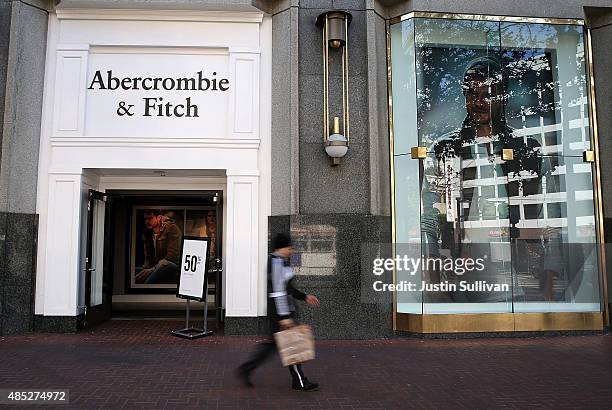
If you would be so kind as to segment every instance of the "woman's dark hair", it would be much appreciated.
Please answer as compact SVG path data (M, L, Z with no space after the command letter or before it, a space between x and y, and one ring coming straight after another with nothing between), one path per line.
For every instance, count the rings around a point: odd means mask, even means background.
M271 245L272 245L272 249L275 250L287 247L293 245L289 236L283 233L278 233L280 234L277 234L273 237Z

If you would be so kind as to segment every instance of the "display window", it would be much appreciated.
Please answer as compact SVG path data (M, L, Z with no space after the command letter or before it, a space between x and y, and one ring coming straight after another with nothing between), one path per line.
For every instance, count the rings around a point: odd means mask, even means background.
M175 292L180 268L181 237L185 236L210 238L209 255L209 266L214 266L213 261L217 254L217 225L216 210L210 207L202 206L153 206L140 205L132 207L131 240L131 253L128 289L166 289L170 292Z
M446 313L592 312L601 310L598 235L596 219L594 164L586 159L593 145L589 119L589 99L585 52L585 31L581 24L549 24L489 19L474 20L414 17L390 25L394 218L395 242L399 253L405 247L418 247L417 256L426 259L449 259L483 264L482 270L466 272L423 264L416 274L397 271L396 281L417 282L423 291L398 293L397 313ZM423 147L425 155L415 160L411 153L412 147Z

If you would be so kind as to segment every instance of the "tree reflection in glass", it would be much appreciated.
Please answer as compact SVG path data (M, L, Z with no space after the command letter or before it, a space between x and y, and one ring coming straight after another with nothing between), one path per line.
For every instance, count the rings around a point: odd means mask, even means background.
M470 279L511 284L511 292L430 295L425 301L482 302L543 301L562 300L575 302L577 290L584 284L585 262L594 249L575 246L575 242L594 243L594 220L592 202L592 183L582 183L583 198L582 213L567 217L568 210L578 209L572 200L563 210L560 204L568 201L565 186L568 180L582 181L585 175L590 177L590 169L578 169L576 160L589 145L588 112L585 95L586 82L581 28L576 26L431 19L415 19L418 145L430 147L422 171L422 207L421 228L423 248L425 256L484 257L489 261L487 271ZM423 271L425 280L435 283L457 279L451 272ZM597 278L591 274L587 301L597 300ZM513 159L503 160L503 149L512 150ZM574 248L573 261L565 257L568 245Z

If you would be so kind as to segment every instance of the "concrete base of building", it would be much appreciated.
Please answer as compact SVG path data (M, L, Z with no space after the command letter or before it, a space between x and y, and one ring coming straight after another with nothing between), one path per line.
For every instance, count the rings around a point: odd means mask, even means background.
M251 335L266 335L268 332L268 324L267 317L227 317L226 315L224 322L224 335L238 336Z
M495 313L473 314L420 314L396 313L396 326L397 330L416 333L430 334L457 333L490 333L503 332L510 333L533 332L595 331L603 331L605 324L603 318L604 312L544 312L540 313Z
M84 315L74 316L51 316L35 315L34 320L34 331L38 332L53 333L74 333L83 328L84 319Z
M34 214L0 212L0 336L33 331L35 269L36 265L36 241L38 225L38 216Z
M601 336L609 334L610 329L606 329L599 331L595 330L571 331L543 331L531 332L527 331L513 332L475 332L453 333L422 333L399 331L394 332L397 338L412 338L428 340L431 339L474 339L513 338L525 338L548 337L575 336Z

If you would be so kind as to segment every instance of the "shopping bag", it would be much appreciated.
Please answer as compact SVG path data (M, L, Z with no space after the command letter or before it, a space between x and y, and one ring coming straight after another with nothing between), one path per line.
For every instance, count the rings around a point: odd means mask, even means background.
M314 343L314 339L311 327L308 325L299 325L282 331L274 333L276 343L283 366L289 366L315 359Z

